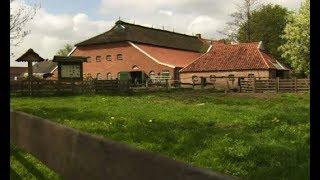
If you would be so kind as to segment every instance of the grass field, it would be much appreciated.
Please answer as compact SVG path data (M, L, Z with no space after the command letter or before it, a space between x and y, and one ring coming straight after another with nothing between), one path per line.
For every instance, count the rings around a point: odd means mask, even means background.
M201 167L208 168L246 179L309 179L309 105L309 94L234 94L212 93L208 91L172 91L174 92L139 93L129 96L112 94L108 95L48 97L11 97L11 108L43 117L89 133L105 136L131 145L135 147L162 154ZM15 168L17 161L11 161Z

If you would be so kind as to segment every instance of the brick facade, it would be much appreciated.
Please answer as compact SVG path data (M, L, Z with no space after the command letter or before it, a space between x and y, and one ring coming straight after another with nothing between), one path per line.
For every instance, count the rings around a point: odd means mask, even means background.
M111 73L113 79L117 78L118 73L121 71L144 71L148 75L152 70L157 74L161 74L162 71L169 71L171 76L173 77L174 68L159 64L149 57L131 45L127 42L121 42L119 43L111 43L99 45L82 46L78 47L72 52L71 56L89 56L88 60L89 61L83 64L83 72L85 76L91 75L91 77L96 78L98 73L100 73L100 79L107 79L107 74ZM118 60L117 57L118 54L122 54L122 60ZM111 61L108 61L106 57L107 55L111 55ZM100 56L100 61L96 60L97 56ZM136 66L138 68L133 68Z

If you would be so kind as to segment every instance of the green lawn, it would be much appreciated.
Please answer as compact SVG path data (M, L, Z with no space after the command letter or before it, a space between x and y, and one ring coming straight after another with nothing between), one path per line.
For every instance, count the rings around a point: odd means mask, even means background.
M233 94L213 93L208 91L186 90L182 91L147 93L136 93L132 95L120 95L112 94L108 95L48 97L11 97L11 104L12 108L46 118L89 133L105 136L131 145L140 148L155 152L190 163L196 166L208 168L246 179L309 179L309 120L310 116L309 109L310 94Z

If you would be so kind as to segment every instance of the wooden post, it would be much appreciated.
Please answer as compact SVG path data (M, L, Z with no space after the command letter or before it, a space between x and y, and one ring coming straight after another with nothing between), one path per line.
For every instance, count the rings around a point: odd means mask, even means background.
M205 86L205 78L203 77L201 77L201 89L203 90Z
M33 61L28 61L28 78L31 79L33 75L32 62Z
M294 77L294 81L295 87L294 85L295 91L296 93L297 91L297 79L298 78Z
M169 84L168 79L165 79L166 85L166 89L169 90Z
M239 88L240 94L242 92L241 79L239 76L238 81Z
M280 85L279 77L276 77L276 91L278 94L280 87L279 89Z
M253 82L253 92L256 93L256 77L254 77Z

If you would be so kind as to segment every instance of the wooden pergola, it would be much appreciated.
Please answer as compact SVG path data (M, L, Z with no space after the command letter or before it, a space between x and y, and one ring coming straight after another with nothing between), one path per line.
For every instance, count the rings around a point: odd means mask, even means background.
M33 69L32 62L40 62L45 60L35 52L34 51L34 50L30 48L30 49L17 59L15 60L18 62L28 62L28 78L30 78L30 80L33 76Z

